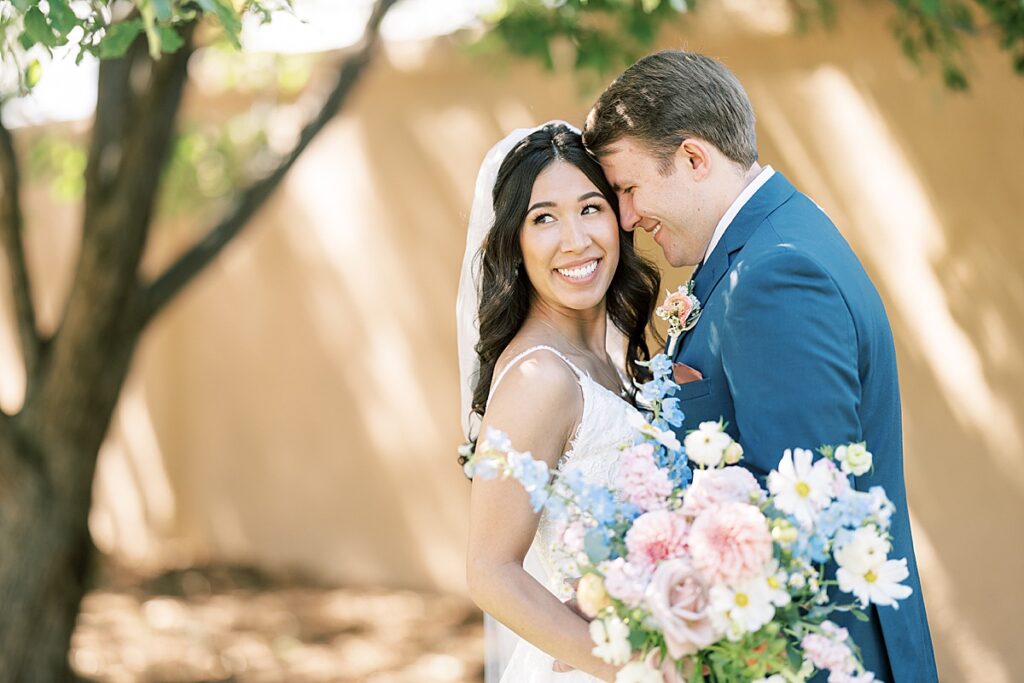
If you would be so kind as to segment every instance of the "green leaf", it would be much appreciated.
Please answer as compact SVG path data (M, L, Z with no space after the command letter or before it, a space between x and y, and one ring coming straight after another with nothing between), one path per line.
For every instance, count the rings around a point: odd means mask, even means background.
M79 25L80 21L73 11L70 8L66 0L49 0L49 19L52 26L62 37L67 35L72 29Z
M30 9L38 5L38 0L13 0L13 3L16 9L22 12L26 12Z
M863 611L856 609L852 609L851 612L854 617L859 621L866 623L869 622L869 618Z
M28 88L34 87L40 80L42 72L42 68L40 63L38 60L34 60L25 68L24 79Z
M161 48L164 53L174 53L183 46L184 40L178 32L173 27L167 26L158 26Z
M237 48L241 48L239 37L241 29L241 22L239 17L232 6L226 3L222 0L196 0L204 12L215 15L224 29L227 36L232 43Z
M34 41L49 47L54 47L58 45L58 41L45 17L38 7L33 7L25 14L24 21L24 30L30 37Z
M966 91L968 88L968 82L965 74L961 69L953 65L945 65L943 69L943 79L946 86L952 90L957 91Z
M143 26L142 21L138 19L119 23L108 26L105 35L99 45L99 58L108 59L122 57L142 30Z
M37 41L31 36L26 32L22 32L18 37L18 41L21 46L24 50L29 50L35 45Z

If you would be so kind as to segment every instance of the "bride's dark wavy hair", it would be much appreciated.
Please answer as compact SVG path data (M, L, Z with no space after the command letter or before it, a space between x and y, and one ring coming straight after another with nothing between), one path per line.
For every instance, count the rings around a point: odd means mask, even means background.
M549 124L527 136L510 151L500 166L493 191L495 221L482 247L481 292L478 314L480 337L476 347L480 368L474 391L472 407L474 413L482 416L485 411L496 361L526 320L531 302L532 287L524 268L519 237L526 217L533 186L540 173L555 161L571 163L587 177L610 204L618 224L619 212L617 199L598 162L587 153L579 135L563 124ZM649 371L634 361L650 359L645 333L654 310L660 287L660 273L656 266L638 253L634 247L633 234L619 227L620 254L618 265L606 295L607 314L612 323L627 338L626 371L630 380L645 381L650 377Z

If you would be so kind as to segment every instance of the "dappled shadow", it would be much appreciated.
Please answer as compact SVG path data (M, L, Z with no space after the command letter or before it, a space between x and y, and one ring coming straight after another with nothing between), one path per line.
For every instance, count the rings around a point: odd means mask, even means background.
M462 598L410 591L350 589L325 586L301 577L276 576L249 567L205 566L145 578L124 569L108 568L103 584L85 597L69 658L77 674L87 680L124 683L270 682L274 681L356 683L468 683L482 680L482 623L479 612Z

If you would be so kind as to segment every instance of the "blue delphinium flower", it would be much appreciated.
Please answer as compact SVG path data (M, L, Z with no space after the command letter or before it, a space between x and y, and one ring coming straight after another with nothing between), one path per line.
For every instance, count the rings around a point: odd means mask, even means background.
M655 379L659 379L667 377L672 374L673 366L672 360L665 354L659 353L649 361L648 365Z
M567 515L568 511L566 503L564 499L556 495L557 496L550 496L545 505L549 515L554 519L562 519Z
M583 480L582 472L578 469L570 469L565 471L559 476L559 480L570 492L576 496L581 495L587 483Z
M531 504L535 512L539 511L547 500L549 495L546 488L549 478L549 472L547 463L533 459L530 453L521 453L513 451L508 454L508 461L512 476L518 481L530 495Z
M579 506L592 516L599 525L606 526L614 523L617 505L613 493L604 487L593 485L586 485L582 493L579 497Z
M673 393L677 390L678 386L675 382L669 379L654 379L639 386L642 399L650 403L661 400L666 396Z
M691 483L693 476L693 472L685 456L677 455L671 464L668 468L670 479L673 481L674 487L679 489L686 488Z
M660 417L673 427L678 427L682 425L685 416L679 407L679 398L667 398L661 401L661 410Z
M815 529L812 533L801 532L791 547L791 551L795 557L814 563L822 563L827 559L826 548L828 538ZM793 526L799 528L799 524L795 518L790 516L788 519Z

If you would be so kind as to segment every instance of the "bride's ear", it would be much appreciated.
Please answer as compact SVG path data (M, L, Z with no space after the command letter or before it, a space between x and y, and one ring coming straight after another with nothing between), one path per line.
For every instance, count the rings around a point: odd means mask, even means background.
M706 142L697 138L686 138L680 145L675 154L676 169L688 172L694 180L703 180L710 172L712 157L710 145Z

